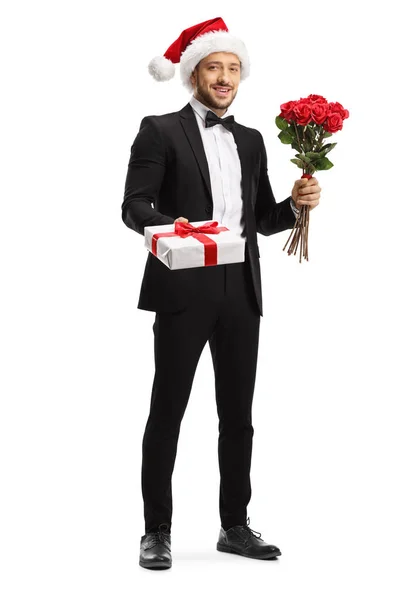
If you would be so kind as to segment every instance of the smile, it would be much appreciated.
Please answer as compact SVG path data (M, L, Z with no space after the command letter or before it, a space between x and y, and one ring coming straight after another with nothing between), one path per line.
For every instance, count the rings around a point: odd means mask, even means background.
M231 90L229 88L219 87L213 87L213 88L217 95L223 96L227 96Z

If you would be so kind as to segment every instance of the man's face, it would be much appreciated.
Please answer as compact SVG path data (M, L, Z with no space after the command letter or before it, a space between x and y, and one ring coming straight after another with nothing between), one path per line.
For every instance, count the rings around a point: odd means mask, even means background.
M236 54L225 52L217 52L209 55L200 61L196 68L193 72L190 79L193 85L193 91L195 98L215 111L218 116L222 116L233 101L237 93L240 81L240 61ZM218 90L219 87L229 90L224 93Z

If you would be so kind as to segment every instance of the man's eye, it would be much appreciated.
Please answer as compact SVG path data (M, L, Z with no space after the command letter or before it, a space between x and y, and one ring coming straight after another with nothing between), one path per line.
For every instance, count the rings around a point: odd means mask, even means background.
M210 66L209 69L214 69L217 67L215 66ZM231 70L235 71L239 71L238 70L237 68L231 68Z

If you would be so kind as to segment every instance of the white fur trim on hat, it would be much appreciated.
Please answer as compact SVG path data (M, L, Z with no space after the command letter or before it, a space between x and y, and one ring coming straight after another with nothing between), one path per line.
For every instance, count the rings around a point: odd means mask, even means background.
M167 81L173 78L175 73L175 65L170 60L163 56L155 56L150 62L148 66L148 70L154 79L158 81Z
M250 72L250 63L247 51L243 42L229 32L221 30L208 32L194 39L187 47L180 57L180 75L183 84L189 92L193 92L193 88L190 77L196 65L205 57L215 52L229 52L237 55L241 63L241 75L240 79L242 80L248 77Z

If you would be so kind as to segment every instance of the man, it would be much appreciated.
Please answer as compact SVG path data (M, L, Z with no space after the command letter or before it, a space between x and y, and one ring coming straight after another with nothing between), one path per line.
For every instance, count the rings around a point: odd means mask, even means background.
M171 271L149 251L137 308L155 312L154 331L155 370L150 411L143 439L142 487L144 503L145 533L141 539L139 564L146 568L167 568L172 566L171 545L172 498L171 482L181 421L185 412L198 362L205 344L209 342L214 367L216 398L219 423L218 457L221 477L219 503L221 525L217 549L251 558L266 559L280 556L280 549L265 542L250 528L246 508L251 496L250 471L253 431L251 413L257 362L260 318L262 314L261 280L257 234L269 235L292 228L301 204L308 204L312 210L319 202L321 188L315 178L296 180L290 197L276 204L268 178L266 153L262 137L258 131L238 124L229 113L229 108L237 94L240 81L249 75L249 60L243 43L229 33L223 19L217 18L186 29L163 56L150 61L149 71L160 82L173 77L173 63L180 62L182 82L193 94L188 104L178 112L144 118L132 147L122 207L122 218L126 225L142 235L146 226L213 219L245 238L245 262Z

